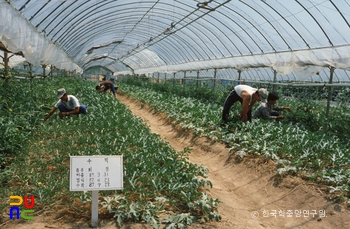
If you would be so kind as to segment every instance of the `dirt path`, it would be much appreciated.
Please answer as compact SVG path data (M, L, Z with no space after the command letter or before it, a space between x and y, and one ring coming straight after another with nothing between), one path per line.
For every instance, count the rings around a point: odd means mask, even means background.
M164 115L156 114L147 107L124 95L118 95L118 99L130 108L135 115L141 117L153 132L163 137L175 150L179 151L191 146L190 162L198 164L202 164L210 170L209 177L213 184L210 195L223 201L219 206L219 212L222 217L222 222L203 225L203 228L256 228L340 228L350 228L350 218L349 209L345 209L343 205L339 205L326 200L326 196L321 186L309 184L298 178L286 177L282 179L276 176L273 163L255 159L249 159L239 162L234 157L229 155L229 149L224 144L214 143L205 138L195 138L191 134L171 125ZM319 215L320 211L325 211L324 217Z
M224 144L214 143L205 138L197 138L178 127L171 124L165 115L155 113L147 107L125 95L118 95L118 99L127 106L137 116L141 117L152 132L158 134L176 150L181 151L186 147L191 147L190 161L197 164L201 164L210 170L208 178L214 184L209 194L214 198L219 198L222 202L219 206L219 212L222 217L222 221L203 224L190 225L189 229L203 228L208 229L249 229L270 228L275 229L287 228L292 229L297 228L318 229L322 228L327 229L331 228L340 229L350 228L350 207L343 204L337 204L326 200L326 195L322 186L308 183L297 177L287 177L281 178L275 175L274 164L270 161L265 161L261 159L251 158L240 160L229 154L229 150ZM57 228L89 228L90 222L82 219L74 222L61 221L61 217L53 215L49 217L40 215L30 222L19 222L14 224L6 223L0 226L0 228L9 229L15 228L22 229ZM115 223L111 220L100 220L100 229L115 229ZM152 227L144 224L127 224L123 228L143 229ZM325 210L325 217L320 217L319 212Z

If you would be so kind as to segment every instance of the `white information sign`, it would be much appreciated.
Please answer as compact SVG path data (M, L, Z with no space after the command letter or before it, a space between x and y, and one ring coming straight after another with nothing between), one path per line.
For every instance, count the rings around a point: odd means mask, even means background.
M123 159L121 155L113 156L97 156L70 156L70 191L83 191L106 190L119 190L123 189Z

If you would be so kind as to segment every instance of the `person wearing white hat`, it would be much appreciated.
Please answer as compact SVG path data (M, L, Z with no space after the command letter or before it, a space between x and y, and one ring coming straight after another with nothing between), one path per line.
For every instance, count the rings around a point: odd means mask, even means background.
M264 88L257 89L247 85L238 85L234 87L234 88L227 97L225 101L222 113L222 119L224 122L228 122L229 113L230 109L233 105L235 103L238 101L240 102L242 106L242 110L239 115L242 121L246 122L247 120L251 121L251 110L256 101L266 102L266 100L268 95L268 91Z
M85 105L79 103L78 99L75 96L67 94L65 89L64 88L60 88L57 92L57 98L59 98L59 100L44 119L43 122L45 122L57 109L61 110L59 115L61 118L65 116L82 114L86 114L87 110Z

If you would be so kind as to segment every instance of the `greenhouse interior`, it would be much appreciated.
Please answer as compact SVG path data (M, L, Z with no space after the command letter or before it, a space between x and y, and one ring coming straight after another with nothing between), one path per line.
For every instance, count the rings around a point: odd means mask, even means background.
M99 211L106 219L114 219L118 227L128 223L145 223L154 228L190 228L197 223L208 223L215 228L233 228L238 225L248 228L261 228L263 224L269 228L293 228L304 224L311 228L349 228L350 192L350 18L350 2L345 0L138 0L0 0L0 101L1 138L0 165L1 194L6 197L31 195L35 197L33 223L48 211L60 212L63 205L66 213L61 217L89 218L92 196L87 192L69 192L69 157L88 155L124 155L124 190L100 192ZM220 200L224 195L213 191L216 182L211 182L211 171L217 169L200 161L190 160L194 146L185 145L180 153L168 148L121 104L131 101L141 107L147 113L167 117L168 122L178 126L199 138L207 138L226 147L224 169L229 164L242 165L252 158L260 158L265 164L270 160L274 165L274 179L282 180L288 176L315 184L326 202L304 205L297 201L289 206L278 205L278 209L260 202L241 213L235 208L236 216L227 217L229 210L220 212L220 206L232 204L230 198ZM264 88L279 95L278 105L289 110L280 112L284 116L281 121L252 120L243 123L238 116L241 104L235 104L231 110L232 122L223 123L221 119L226 98L236 85L247 85L257 89ZM53 116L46 122L45 115L55 112L56 95L58 88L65 88L87 106L88 114L66 117ZM294 211L293 219L278 223L263 221L275 211L288 207L294 210L302 207L301 212L317 208L317 213L306 222L299 221ZM0 227L10 228L15 225L12 217L21 211L9 212L10 198L1 204ZM98 94L94 87L105 80L112 83L114 98L108 93ZM334 214L324 215L335 211L340 218L334 218ZM154 161L152 166L141 161ZM299 185L285 192L294 192ZM59 227L68 227L61 220ZM140 152L137 159L133 151ZM218 155L209 150L208 155ZM241 221L233 223L240 215ZM70 138L63 133L70 131ZM256 102L252 111L259 107ZM160 156L152 153L165 152ZM276 200L265 198L272 203ZM260 215L252 215L252 210Z

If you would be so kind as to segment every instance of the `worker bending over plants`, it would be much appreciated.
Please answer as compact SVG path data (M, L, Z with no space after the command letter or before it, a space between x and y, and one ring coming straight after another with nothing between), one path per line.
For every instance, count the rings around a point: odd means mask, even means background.
M276 103L276 102L279 98L277 93L273 92L272 92L268 94L267 101L266 103L261 103L258 108L254 111L253 118L258 119L256 118L261 118L267 120L271 119L276 120L284 119L286 117L282 115L281 115L277 112L273 112L272 110L276 111L280 111L285 110L291 111L290 107L281 106L277 106Z
M268 91L264 88L257 89L247 85L238 85L234 87L234 88L227 97L225 101L222 113L222 119L224 122L228 122L229 113L230 109L233 105L235 103L238 101L240 102L242 106L242 110L239 115L239 116L243 122L250 121L251 121L252 114L251 116L251 110L256 101L260 101L265 102L268 95Z
M58 99L59 97L59 100L55 105L50 111L46 117L44 118L43 123L58 109L60 110L59 116L62 118L65 116L82 114L86 114L87 110L86 106L79 103L78 99L75 96L67 94L65 88L60 88L62 89L58 89L57 96Z
M109 80L104 80L106 81L102 81L97 87L96 85L96 90L97 90L101 93L103 92L104 93L109 90L111 90L115 98L116 96L116 89L118 89L118 87L115 87L113 82Z

